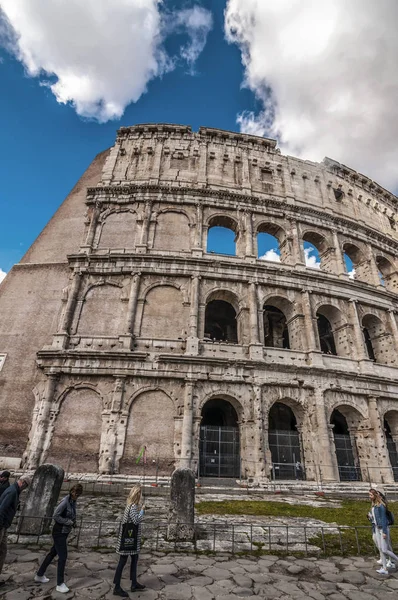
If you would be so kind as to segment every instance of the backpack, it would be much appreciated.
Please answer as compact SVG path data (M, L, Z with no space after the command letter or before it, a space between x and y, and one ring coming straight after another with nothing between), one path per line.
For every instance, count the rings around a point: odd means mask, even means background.
M392 512L388 509L386 511L386 515L388 526L390 526L394 525L394 516Z

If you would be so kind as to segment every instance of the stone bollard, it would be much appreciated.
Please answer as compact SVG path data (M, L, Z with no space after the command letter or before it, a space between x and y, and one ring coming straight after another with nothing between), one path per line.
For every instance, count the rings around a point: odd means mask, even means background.
M32 534L39 535L49 532L52 516L57 503L64 477L64 470L59 466L48 464L43 464L36 470L31 484L28 489L27 496L23 511L18 527L19 534Z
M170 497L170 504L168 522L168 538L174 540L189 541L193 540L195 531L194 526L195 481L195 476L192 470L185 468L178 468L173 473L171 478Z

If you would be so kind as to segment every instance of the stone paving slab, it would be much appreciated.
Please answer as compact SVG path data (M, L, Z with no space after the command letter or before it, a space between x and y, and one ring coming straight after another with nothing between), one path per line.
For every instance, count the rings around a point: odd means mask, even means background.
M143 552L140 558L138 570L141 582L147 586L145 590L128 594L135 600L238 600L260 598L264 600L288 600L304 598L315 600L395 600L398 596L398 574L393 570L386 578L376 573L377 565L376 558L348 557L335 557L326 559L267 556L257 557L234 557L227 555L213 556L153 553ZM45 552L39 548L11 545L3 575L8 583L0 589L0 600L59 600L63 598L80 600L114 600L112 580L118 557L114 552L70 551L66 572L66 582L70 587L69 594L60 594L55 591L56 575L56 565L52 564L46 572L51 581L47 584L36 584L32 579ZM129 581L124 577L121 585L129 592ZM123 575L128 576L128 565Z

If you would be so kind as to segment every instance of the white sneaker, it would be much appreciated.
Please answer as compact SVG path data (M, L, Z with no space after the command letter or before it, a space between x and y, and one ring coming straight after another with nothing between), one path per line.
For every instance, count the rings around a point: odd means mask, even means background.
M69 588L67 587L65 583L60 584L62 585L57 585L56 587L56 591L62 593L67 593L69 592ZM386 573L388 573L387 571Z
M382 559L378 559L380 560L377 560L377 564L382 565L383 563Z
M382 575L387 575L389 574L387 570L383 568L379 569L377 569L376 572Z
M40 583L45 583L49 582L49 578L43 575L42 576L36 575L35 574L34 581Z

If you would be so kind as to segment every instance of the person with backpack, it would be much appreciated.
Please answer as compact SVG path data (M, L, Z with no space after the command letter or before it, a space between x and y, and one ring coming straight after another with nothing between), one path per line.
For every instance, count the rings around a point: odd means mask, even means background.
M372 511L370 510L367 515L367 517L371 524L372 530L372 538L374 543L376 547L379 552L380 557L377 561L378 565L382 565L382 554L381 550L378 546L378 541L376 533L376 526L372 515ZM374 489L372 487L369 491L369 497L372 503L374 501L378 492ZM388 557L386 565L387 569L393 569L396 565L392 562L390 557ZM392 551L390 532L388 526L388 549ZM392 512L388 511L392 518L391 526L393 523L393 517ZM382 495L383 499L385 499L384 493ZM388 518L388 512L387 514L387 520Z
M45 576L46 569L55 557L58 555L57 577L57 582L56 591L62 593L68 593L69 589L64 582L65 567L67 558L67 538L73 527L76 527L76 501L83 492L83 488L81 484L76 484L70 490L69 494L63 498L54 512L53 519L55 521L52 532L53 541L53 545L49 552L42 563L34 578L35 583L46 583L50 580Z
M389 546L389 521L393 523L393 518L392 514L388 509L386 500L384 495L377 490L371 488L369 495L372 503L371 516L374 526L374 530L376 545L380 552L381 568L375 571L382 575L388 575L389 573L387 569L387 558L389 557L398 562L398 556L393 553L391 546L391 541Z

